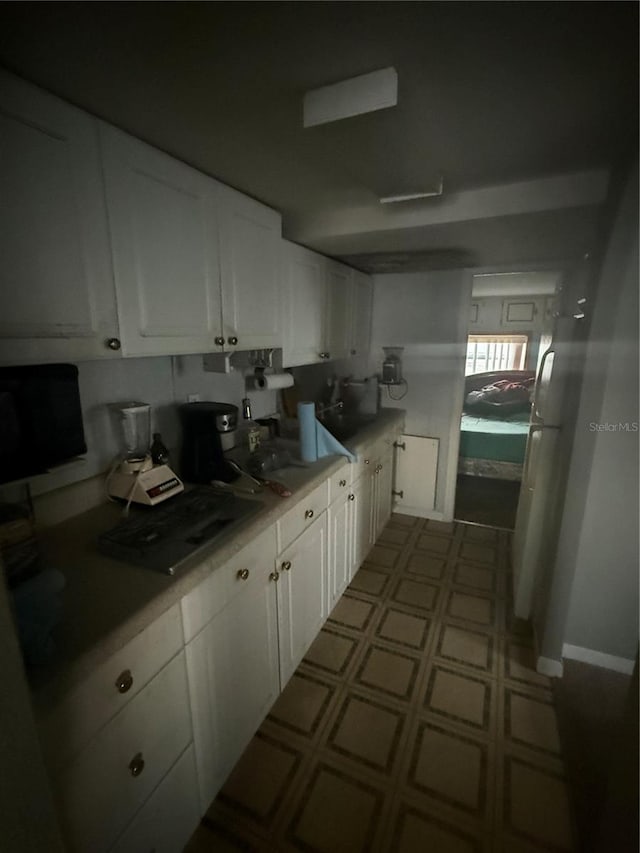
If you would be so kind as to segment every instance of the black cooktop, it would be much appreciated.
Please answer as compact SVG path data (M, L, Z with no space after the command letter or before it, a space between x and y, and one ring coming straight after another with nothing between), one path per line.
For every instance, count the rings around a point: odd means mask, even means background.
M262 508L260 501L246 499L202 485L169 499L156 507L132 507L130 515L115 527L98 538L98 550L110 557L172 575L184 560L226 534Z

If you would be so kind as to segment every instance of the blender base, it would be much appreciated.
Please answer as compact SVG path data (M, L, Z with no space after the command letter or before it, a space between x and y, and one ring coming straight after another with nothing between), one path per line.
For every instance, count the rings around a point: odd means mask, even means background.
M185 486L168 465L159 465L136 473L128 472L121 468L114 472L109 478L107 489L109 496L149 506L154 506L183 491Z

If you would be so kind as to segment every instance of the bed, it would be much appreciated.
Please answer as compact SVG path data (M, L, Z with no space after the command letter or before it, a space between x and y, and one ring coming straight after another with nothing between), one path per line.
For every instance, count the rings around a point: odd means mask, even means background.
M535 377L534 371L509 371L474 374L465 378L465 399L461 427L458 473L475 476L517 481L521 479L529 429L530 403Z

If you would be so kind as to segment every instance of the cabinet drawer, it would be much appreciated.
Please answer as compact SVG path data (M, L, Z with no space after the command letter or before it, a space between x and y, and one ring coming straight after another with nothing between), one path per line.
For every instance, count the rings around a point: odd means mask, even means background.
M260 535L224 565L214 570L209 577L183 598L181 603L183 620L184 642L187 643L218 613L238 594L246 587L246 583L257 570L264 569L267 575L271 571L276 553L276 544L275 527L271 527Z
M46 761L51 771L56 771L73 758L103 726L127 704L182 647L182 633L179 607L177 603L98 668L49 712L43 714L39 722L40 734Z
M107 850L189 744L191 737L190 717L184 653L180 653L88 744L66 771L53 781L53 788L60 801L60 814L70 848L75 853L100 853Z
M354 465L348 462L343 466L329 478L329 503L333 503L338 498L347 492L352 480Z
M277 540L278 552L282 551L308 527L313 523L328 506L329 488L329 481L327 479L306 497L298 502L292 509L277 522Z
M183 849L191 835L197 827L199 818L196 771L193 746L190 746L183 754L153 793L111 850L111 853L174 853Z

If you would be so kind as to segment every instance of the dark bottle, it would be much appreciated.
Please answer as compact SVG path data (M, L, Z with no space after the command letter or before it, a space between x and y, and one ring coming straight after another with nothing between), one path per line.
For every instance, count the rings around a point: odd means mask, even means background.
M160 433L153 433L153 441L150 449L152 461L155 465L159 465L168 464L169 460L169 454L168 450L162 441Z

